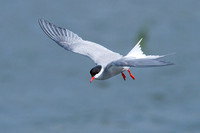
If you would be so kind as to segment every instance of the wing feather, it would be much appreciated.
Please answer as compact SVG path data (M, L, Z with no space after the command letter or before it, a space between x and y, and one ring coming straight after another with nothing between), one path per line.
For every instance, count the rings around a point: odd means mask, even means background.
M173 63L167 62L162 60L158 60L158 58L154 59L156 58L140 58L140 59L128 57L124 57L120 59L112 62L111 64L110 62L110 65L119 66L134 67L155 67L162 66L173 65Z
M83 39L76 34L71 31L57 26L43 19L39 19L39 23L43 31L53 40L61 46L67 50L80 54L81 54L90 58L97 64L100 65L106 65L114 60L116 60L122 57L123 56L110 50L100 45L93 42L83 40Z

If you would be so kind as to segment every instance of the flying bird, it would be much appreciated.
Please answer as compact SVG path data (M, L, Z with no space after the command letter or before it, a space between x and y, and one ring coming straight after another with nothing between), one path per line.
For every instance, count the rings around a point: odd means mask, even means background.
M141 39L139 41L132 49L128 54L124 56L118 53L112 51L96 43L90 41L84 40L76 34L69 30L64 28L59 27L43 19L39 19L39 24L43 31L54 41L59 45L65 49L88 57L94 61L96 65L95 67L94 67L90 70L91 78L90 82L92 82L94 79L103 80L110 78L116 75L121 73L124 80L127 78L123 72L128 71L132 79L136 79L135 78L131 73L129 69L131 67L152 67L163 66L172 65L172 63L160 60L157 60L167 55L145 55L141 49L140 45Z

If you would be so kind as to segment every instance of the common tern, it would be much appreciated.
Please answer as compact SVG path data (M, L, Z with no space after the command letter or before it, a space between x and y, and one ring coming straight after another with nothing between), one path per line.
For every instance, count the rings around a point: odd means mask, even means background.
M128 54L124 56L118 53L112 51L96 43L90 41L84 40L76 34L69 30L64 28L59 27L43 19L39 19L39 24L43 31L54 41L59 45L65 49L88 57L94 61L96 65L96 66L91 69L90 72L92 78L91 78L90 82L92 82L94 79L103 80L110 78L116 75L121 73L125 81L126 77L124 73L122 72L127 71L128 71L133 80L135 78L131 73L129 69L131 67L154 67L161 66L172 65L172 63L160 60L157 60L167 55L145 55L141 49L140 45L141 39L139 41L132 49Z

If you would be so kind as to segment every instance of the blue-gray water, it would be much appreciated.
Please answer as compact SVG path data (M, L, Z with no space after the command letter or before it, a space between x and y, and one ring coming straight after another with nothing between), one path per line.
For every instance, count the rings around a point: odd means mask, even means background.
M20 0L14 1L9 0L5 1L1 1L0 8L0 117L0 133L53 133L57 132L64 133L200 133L200 82L199 78L200 68L200 39L199 35L200 27L200 1L196 0L169 0L167 1L155 0L146 1L142 0L125 0L127 1L111 0L92 1L64 0L57 1L49 0L34 0L30 1ZM134 82L125 72L128 80L124 81L120 74L108 80L102 81L95 80L92 84L89 83L90 77L89 71L95 64L89 59L64 50L44 34L38 24L38 18L44 18L60 26L70 29L86 40L93 41L124 55L131 49L142 35L144 38L144 51L148 54L164 54L176 52L176 54L165 59L176 63L172 66L156 68L132 68L131 70L136 79Z

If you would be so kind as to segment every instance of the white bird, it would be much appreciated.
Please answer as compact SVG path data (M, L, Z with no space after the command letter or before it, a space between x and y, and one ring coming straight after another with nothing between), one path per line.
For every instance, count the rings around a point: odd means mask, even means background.
M59 27L43 19L39 19L39 23L43 31L53 40L62 47L66 49L75 53L81 54L90 58L96 63L96 66L91 69L90 73L92 77L90 81L91 83L94 79L103 80L104 80L112 77L116 75L121 73L123 77L124 81L126 77L124 73L124 71L128 71L130 75L133 79L135 79L133 75L131 73L129 69L131 67L152 67L161 66L172 65L172 63L167 62L159 60L158 59L167 55L158 56L160 55L145 55L142 51L140 45L141 39L126 56L124 56L118 53L112 51L96 43L89 41L84 40L76 34L69 30L64 28Z

